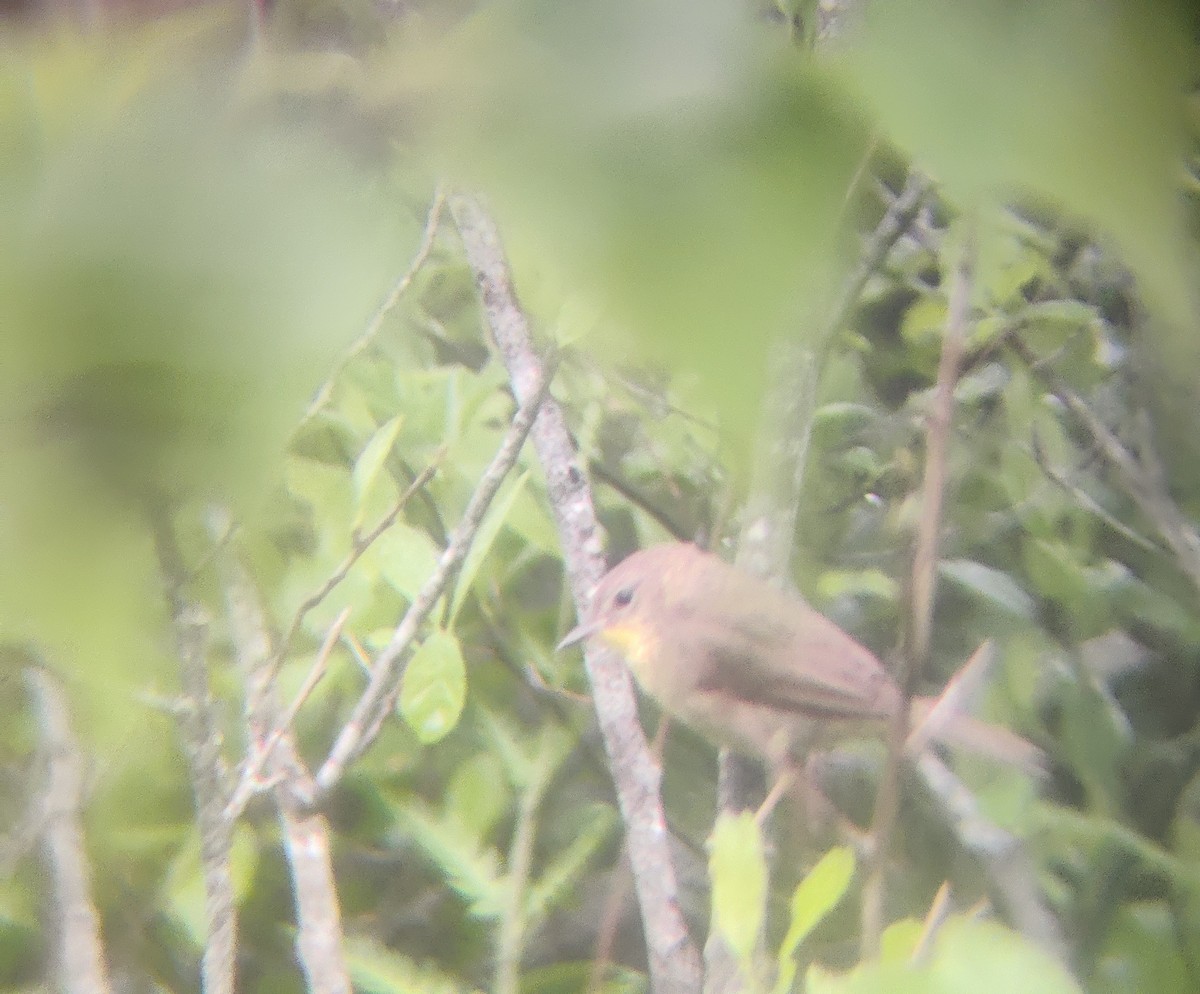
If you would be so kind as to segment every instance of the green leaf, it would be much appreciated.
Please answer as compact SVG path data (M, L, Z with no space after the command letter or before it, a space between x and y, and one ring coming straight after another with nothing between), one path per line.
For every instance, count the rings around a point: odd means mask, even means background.
M427 744L437 742L452 730L458 722L465 701L466 683L465 666L459 642L451 633L439 629L430 634L414 654L404 674L399 701L400 712L421 742Z
M1078 602L1087 595L1087 581L1082 566L1077 560L1078 550L1065 541L1026 537L1022 544L1023 562L1026 570L1041 596L1058 599L1070 604Z
M496 498L478 530L460 570L452 601L447 627L452 628L464 601L479 571L516 500L523 489L529 474L525 471L507 487L506 492Z
M828 603L842 597L872 597L888 602L894 602L899 595L899 587L895 580L878 569L854 570L830 570L822 574L816 586L816 596L818 600Z
M863 404L844 401L822 404L813 414L813 434L820 433L826 438L840 440L851 436L855 433L869 427L878 421L878 414L870 407Z
M1026 994L1081 994L1081 989L1064 967L1050 955L1012 930L993 922L955 916L945 922L935 939L934 953L929 965L930 990L941 992L971 991L975 994L1011 994L1014 990Z
M285 480L288 491L310 505L315 517L328 527L331 522L347 520L353 503L350 477L344 467L331 465L307 458L293 457L287 459L285 466Z
M1034 601L1009 574L973 560L953 559L942 561L939 566L939 574L967 591L1008 613L1023 618L1034 618L1037 606Z
M365 498L383 467L393 447L404 422L403 416L397 415L381 425L367 442L354 465L352 474L355 494L360 513L365 503Z
M905 341L916 348L939 348L947 320L947 301L940 295L928 294L912 304L905 313L901 326L901 333Z
M743 812L736 815L721 813L709 842L709 869L712 888L713 923L743 965L751 963L764 919L767 893L768 873L761 831L751 812Z
M790 990L796 971L794 956L802 941L843 897L854 875L856 862L853 850L847 847L835 847L825 854L821 859L797 886L792 896L790 926L778 952L778 978L775 988L776 994L785 994Z
M370 560L390 586L410 602L436 569L440 551L426 532L398 521L376 540L375 544L363 558Z
M1113 994L1139 994L1150 991L1184 991L1190 988L1188 965L1181 954L1181 926L1189 919L1179 917L1179 910L1162 901L1143 901L1127 905L1119 910L1103 955L1099 957L1094 988Z
M1026 994L1081 994L1081 989L1063 966L1041 949L1011 930L995 923L955 916L946 921L934 938L929 962L921 965L889 958L864 963L845 973L837 974L815 966L808 969L805 986L807 994L953 994L1011 994L1014 990Z
M354 990L360 994L467 994L478 990L441 972L428 962L419 963L380 943L361 936L347 937L345 944L346 962Z

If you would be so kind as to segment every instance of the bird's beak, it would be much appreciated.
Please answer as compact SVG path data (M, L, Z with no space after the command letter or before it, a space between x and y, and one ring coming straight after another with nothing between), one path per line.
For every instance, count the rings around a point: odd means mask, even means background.
M587 640L599 632L603 626L598 619L580 623L566 634L556 647L556 653Z

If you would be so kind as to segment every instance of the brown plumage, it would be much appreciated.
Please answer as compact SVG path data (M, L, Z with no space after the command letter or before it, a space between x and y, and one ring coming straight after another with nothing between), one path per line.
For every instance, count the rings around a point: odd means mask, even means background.
M629 556L601 579L586 617L562 640L561 648L595 636L621 651L641 687L669 713L719 743L781 763L833 739L862 731L880 735L902 702L901 691L877 657L797 596L784 592L690 544L670 543L651 547ZM1032 745L1009 731L955 713L932 736L1021 765L1037 767L1039 753ZM913 723L918 724L934 703L928 698L913 701Z

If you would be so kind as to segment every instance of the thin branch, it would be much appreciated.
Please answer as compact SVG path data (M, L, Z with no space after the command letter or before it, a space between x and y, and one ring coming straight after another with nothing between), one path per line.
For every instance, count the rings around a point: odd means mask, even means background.
M1160 460L1153 447L1145 415L1139 415L1141 442L1138 453L1131 452L1078 394L1044 362L1040 361L1020 336L1019 325L1005 335L1004 341L1047 389L1057 397L1091 436L1104 460L1114 468L1125 491L1158 532L1175 556L1180 568L1187 576L1196 590L1200 593L1200 534L1179 509L1168 493Z
M400 679L421 626L437 604L455 571L461 565L492 501L517 459L548 391L551 374L549 370L530 394L524 397L496 454L480 480L432 575L416 595L389 642L374 662L367 687L317 775L318 790L324 793L334 786L346 769L375 739L399 692Z
M816 343L816 351L823 354L836 334L841 330L871 277L880 270L887 256L896 243L912 226L933 189L932 183L920 172L912 170L903 188L891 203L884 216L864 243L857 265L831 308L830 317Z
M257 783L258 776L271 758L275 748L286 734L290 732L300 709L327 671L332 650L341 638L342 631L352 609L347 605L338 615L326 636L310 671L290 706L279 721L275 729L260 748L253 748L226 811L226 817L232 821L239 818L251 796L259 789Z
M369 549L396 521L410 499L427 485L435 474L444 454L442 449L434 458L414 479L376 526L364 535L354 535L351 550L324 583L300 604L295 613L287 631L273 655L269 675L273 677L281 666L293 640L300 629L307 614L321 604L326 597L346 578L353 567Z
M949 881L943 881L936 893L924 920L920 936L910 958L911 963L921 965L928 961L935 939L952 911L951 890Z
M329 401L337 379L352 360L370 346L381 330L384 322L427 261L433 249L445 201L445 192L439 184L435 191L427 216L420 244L416 253L408 268L396 281L358 339L350 346L337 363L327 379L318 390L301 420L301 425L314 417Z
M1036 443L1031 447L1034 460L1047 478L1070 495L1078 505L1088 511L1107 527L1134 545L1146 551L1165 555L1167 551L1163 546L1153 541L1120 520L1106 509L1093 497L1077 484L1071 481L1062 471L1051 465L1047 453Z
M87 857L81 818L84 779L80 751L71 730L67 701L52 676L39 667L27 666L23 675L33 702L46 776L41 806L44 857L52 892L49 903L57 919L58 988L68 994L108 994L112 988L103 945L100 919L91 895L91 873Z
M900 194L893 199L882 219L864 243L857 264L843 286L815 339L786 341L773 349L768 388L754 465L754 474L738 544L736 564L756 575L782 584L788 578L816 405L817 386L833 340L844 327L868 280L882 267L890 250L914 222L932 187L924 177L913 170ZM724 810L754 808L758 769L747 760L722 750L719 761L718 804ZM734 958L715 931L704 948L707 989L715 992L737 989L743 982ZM847 201L870 157L868 151L847 192Z
M251 749L266 755L267 776L271 784L292 882L295 907L297 957L306 978L308 990L331 994L351 994L352 988L345 952L338 897L334 879L330 831L324 816L311 808L315 789L312 776L299 757L290 728L291 718L306 694L302 691L288 716L281 714L270 664L273 656L268 628L255 586L246 570L233 554L224 556L222 578L230 630L245 689L247 734ZM322 656L326 657L337 639L337 632L329 633ZM322 667L319 659L308 683L314 683Z
M899 676L904 698L891 726L888 757L877 793L871 828L871 868L863 891L861 944L863 959L876 957L882 932L886 866L891 836L899 808L899 782L905 742L908 736L908 703L911 690L928 658L931 637L939 535L947 476L947 464L955 385L958 380L968 324L974 261L974 232L969 230L950 276L947 320L932 405L927 427L925 473L922 488L922 511L916 536L912 582L912 616L904 670Z
M926 435L925 473L922 486L922 511L919 519L914 552L911 632L906 659L909 670L901 675L902 686L909 689L919 677L930 650L938 554L938 537L942 521L942 510L947 482L947 467L954 403L954 391L960 372L968 325L974 262L973 232L968 232L950 279L946 327Z
M700 985L700 963L683 918L660 794L661 769L651 756L638 716L630 675L614 651L590 646L583 657L624 824L646 941L652 987L659 994L694 994ZM542 362L534 348L528 322L519 305L496 226L478 200L456 193L448 201L478 287L488 325L507 368L515 395L525 401L534 397L545 381ZM547 397L532 429L532 440L545 473L549 498L563 546L566 569L578 611L584 610L605 566L594 508L585 475L580 468L561 408Z
M329 827L325 818L298 800L295 793L282 787L286 779L277 788L280 824L293 885L297 927L296 945L299 959L307 982L305 989L323 994L350 994L353 990L344 948L344 938L335 879ZM296 758L288 746L287 766Z
M184 591L188 573L176 541L170 511L165 507L151 508L151 520L157 556L171 611L171 620L180 666L184 705L181 711L182 739L196 806L205 889L206 938L201 971L205 994L234 994L236 974L237 914L231 869L232 825L223 815L228 799L228 773L221 754L222 741L216 709L209 686L207 647L209 618L204 608L187 600Z
M1049 952L1061 963L1070 964L1069 950L1060 923L1046 904L1039 889L1039 871L1027 848L1020 839L986 819L980 812L977 800L956 776L931 752L925 752L916 760L916 768L925 786L937 798L940 809L950 817L957 841L985 870L991 887L1004 914L1022 934Z

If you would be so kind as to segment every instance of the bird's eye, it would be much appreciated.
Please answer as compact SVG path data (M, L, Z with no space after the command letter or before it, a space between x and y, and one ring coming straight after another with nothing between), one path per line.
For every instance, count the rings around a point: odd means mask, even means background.
M634 587L626 587L619 590L615 595L613 600L614 606L622 608L627 606L633 601Z

